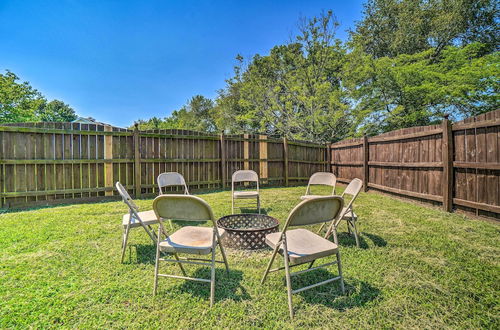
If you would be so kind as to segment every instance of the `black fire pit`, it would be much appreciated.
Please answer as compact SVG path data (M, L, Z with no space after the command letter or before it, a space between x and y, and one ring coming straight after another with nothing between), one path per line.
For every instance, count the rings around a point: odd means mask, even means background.
M279 223L277 219L266 215L258 214L234 214L232 215L225 216L217 220L217 226L224 229L226 232L222 239L223 246L238 249L251 249L249 250L260 249L266 247L265 240L266 235L273 233L278 231Z

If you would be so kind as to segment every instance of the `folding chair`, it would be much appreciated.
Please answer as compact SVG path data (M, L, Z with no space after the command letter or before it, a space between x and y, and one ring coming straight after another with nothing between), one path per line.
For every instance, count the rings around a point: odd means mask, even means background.
M190 195L159 195L153 202L153 208L157 216L160 220L157 245L153 294L157 295L158 277L165 277L205 282L210 283L210 306L214 304L215 284L215 262L224 263L228 274L229 274L229 268L223 247L220 242L221 238L225 231L217 228L215 222L215 218L211 208L204 200L198 197ZM186 226L181 228L169 236L163 225L163 219L174 219L189 222L201 222L212 221L212 227ZM206 265L211 267L211 279L187 277L183 264ZM159 261L178 263L183 276L164 274L159 274ZM206 255L211 253L211 260L196 258L180 258L177 254L183 254ZM215 259L216 247L218 244L224 261L219 261ZM175 259L160 256L163 254L172 254ZM165 236L165 239L161 239L162 232Z
M342 210L341 216L339 218L332 222L325 236L328 240L329 235L333 235L334 241L338 245L337 229L339 225L342 220L346 220L347 224L348 232L353 234L355 238L356 244L358 248L360 247L359 238L359 233L356 224L358 217L353 210L353 203L357 197L362 188L363 184L362 180L355 178L348 185L341 196L345 201L346 197L350 197L350 199L346 206ZM323 226L319 229L322 230Z
M256 172L251 170L239 170L234 172L232 176L232 212L234 215L235 201L237 199L256 199L256 203L249 203L239 206L251 206L256 205L259 215L260 213L260 206L259 183L259 178ZM256 191L235 191L235 182L256 182Z
M306 229L300 229L288 230L289 227L296 226L301 226L327 222L337 219L343 207L343 199L338 196L326 196L305 200L298 204L291 212L283 228L282 232L269 234L266 237L266 243L274 250L266 270L261 281L262 284L266 279L268 273L285 269L288 297L289 310L291 318L293 318L292 294L293 294L335 281L339 279L342 292L345 293L340 256L338 245ZM335 277L298 289L292 290L291 281L291 277L332 265L337 264L339 275ZM326 263L316 267L312 267L313 262L317 259L329 256L336 255L336 261ZM270 269L278 252L284 256L284 267ZM301 270L290 274L290 268L300 265L310 262L309 269Z
M174 172L164 172L166 173L161 173L157 178L157 183L160 191L160 195L164 194L162 187L163 188L173 186L183 186L184 188L184 194L189 195L189 193L187 185L184 178L180 173Z
M323 196L321 195L315 195L311 194L311 185L324 185L333 187L331 195L335 195L336 177L333 173L325 172L316 172L310 177L307 188L306 189L306 194L302 196L301 197L301 201L302 200L319 197Z
M129 209L129 213L123 215L122 220L123 230L121 263L123 260L125 255L126 247L130 230L134 228L142 227L156 245L156 235L151 225L159 222L157 217L153 210L147 211L139 212L139 208L134 202L131 198L127 191L120 182L116 182L115 186L119 193L122 198L123 202L127 205Z

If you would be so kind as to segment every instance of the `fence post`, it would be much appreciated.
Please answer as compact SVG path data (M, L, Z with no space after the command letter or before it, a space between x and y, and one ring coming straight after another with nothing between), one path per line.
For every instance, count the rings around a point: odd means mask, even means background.
M243 144L244 152L244 168L245 170L249 170L250 169L250 165L249 161L250 157L249 148L249 143L248 138L249 140L249 134L244 134L244 140Z
M225 189L226 185L226 163L225 144L224 133L221 133L220 136L220 145L221 165L221 181L222 189Z
M284 176L285 186L288 186L289 184L288 161L288 145L287 138L285 137L283 137L283 150L284 168Z
M368 139L366 135L364 135L363 138L363 180L364 192L368 191L369 177L369 163L368 165L369 159L369 144Z
M260 135L259 138L259 157L260 161L259 163L260 171L259 175L261 179L263 184L267 184L268 182L268 151L267 136L265 135Z
M135 192L135 197L140 199L141 195L141 171L140 148L140 137L139 133L138 124L135 124L133 135L134 149L134 170Z
M326 154L326 166L325 171L330 173L332 172L331 163L331 152L330 145L328 142L325 146Z
M109 160L113 159L113 135L104 135L104 159ZM104 165L105 170L104 174L105 188L113 187L113 162L106 162ZM108 125L104 126L104 131L108 132L112 132L112 127ZM106 190L105 192L105 196L112 196L114 191L110 190L111 191Z
M448 118L448 115L445 115L442 124L442 150L443 172L443 209L448 212L452 212L453 200L453 144L452 125Z

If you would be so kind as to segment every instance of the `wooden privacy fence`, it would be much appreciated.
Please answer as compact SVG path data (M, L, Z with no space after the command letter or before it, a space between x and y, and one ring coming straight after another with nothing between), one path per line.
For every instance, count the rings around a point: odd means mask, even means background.
M362 178L365 183L365 190L370 188L442 204L445 210L450 211L455 207L487 216L499 217L500 213L500 109L452 124L446 118L441 125L415 127L389 132L378 136L346 140L330 145L331 169L341 182L347 182L355 177Z
M0 126L0 140L2 144L0 151L0 199L2 208L52 203L62 200L83 201L115 196L114 182L119 181L138 197L157 194L156 177L163 172L174 171L182 173L191 189L216 189L229 187L232 173L239 169L251 169L257 172L263 185L292 185L305 183L315 171L333 171L340 182L346 183L357 176L365 181L365 189L370 188L441 204L448 211L457 208L499 218L500 212L500 110L451 124L447 119L440 125L409 128L386 133L375 137L346 140L327 146L305 142L271 138L264 135L217 135L184 130L153 130L149 131L127 130L109 126L71 123L32 123Z
M182 173L191 189L208 189L225 188L230 185L232 173L239 169L251 169L257 171L263 185L292 185L306 182L312 173L327 170L327 146L305 142L270 138L263 135L217 135L184 130L153 130L149 131L129 130L103 125L72 123L26 123L0 126L0 164L1 168L0 183L0 199L2 208L17 207L65 201L88 201L115 196L114 183L118 180L138 197L157 194L156 177L163 172L175 171Z

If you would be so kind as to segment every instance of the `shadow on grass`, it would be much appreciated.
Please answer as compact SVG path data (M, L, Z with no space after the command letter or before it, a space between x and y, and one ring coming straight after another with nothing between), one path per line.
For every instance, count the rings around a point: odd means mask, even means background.
M328 307L343 311L356 307L361 307L372 301L376 300L380 295L380 290L374 287L366 281L352 280L344 280L345 288L345 294L342 294L339 280L308 290L299 293L307 303L314 304L321 304ZM329 272L325 269L320 269L310 273L304 274L292 279L292 287L296 289L337 276L336 273Z
M250 208L236 208L235 206L235 210L239 210L242 213L254 214L258 214L258 209ZM260 214L267 215L271 210L272 212L272 208L262 208L259 210L261 210Z
M125 264L150 264L155 265L156 250L156 246L152 244L128 244L126 255L124 261Z
M243 277L243 271L230 269L229 274L227 274L223 264L219 264L216 269L215 290L215 302L228 299L236 302L251 299L251 297L246 290L241 284ZM198 296L208 301L210 298L210 283L205 283L186 280L181 285L177 286L180 291L188 293L194 296ZM189 277L210 279L210 268L206 267L202 268L197 268L194 272L190 271L193 268L186 268Z
M364 249L368 249L369 247L367 243L366 238L371 240L375 246L380 247L384 247L388 244L383 238L377 235L366 233L361 231L359 235L360 248ZM338 238L340 247L341 246L351 247L355 247L356 245L355 237L347 232L338 232Z

